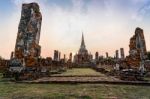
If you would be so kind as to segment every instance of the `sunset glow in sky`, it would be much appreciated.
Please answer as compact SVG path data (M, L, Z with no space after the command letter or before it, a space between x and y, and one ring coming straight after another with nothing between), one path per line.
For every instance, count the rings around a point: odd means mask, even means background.
M37 2L40 6L41 11L43 20L42 21L41 35L40 40L40 44L42 48L42 52L41 54L43 58L49 56L53 57L53 52L55 49L59 50L63 54L76 53L80 47L82 32L84 33L85 43L88 50L90 52L94 55L97 50L100 55L105 55L105 52L108 52L110 56L114 56L116 49L124 48L126 56L128 55L129 47L128 48L130 36L133 36L136 27L140 27L144 30L145 40L146 40L147 50L150 50L150 0L0 0L0 56L6 58L10 58L10 54L14 49L17 35L19 20L20 22L21 11L21 7L22 3L26 3Z

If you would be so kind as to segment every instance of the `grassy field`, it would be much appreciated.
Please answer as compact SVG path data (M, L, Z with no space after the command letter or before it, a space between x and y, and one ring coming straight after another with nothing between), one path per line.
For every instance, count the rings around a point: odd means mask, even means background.
M65 76L72 75L72 76L77 75L88 75L86 76L90 75L94 75L103 76L105 75L100 73L101 72L96 72L96 71L90 68L72 68L74 69L69 69L65 72L64 72L61 74L54 74L57 75L61 75Z
M4 79L0 78L0 99L150 99L150 87L146 86L138 86L120 85L115 85L97 84L24 84L11 82L7 81Z

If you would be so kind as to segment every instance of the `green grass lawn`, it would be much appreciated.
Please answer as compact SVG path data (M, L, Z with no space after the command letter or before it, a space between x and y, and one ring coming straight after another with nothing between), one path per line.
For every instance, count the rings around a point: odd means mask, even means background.
M90 75L94 75L103 76L105 75L100 73L101 72L96 72L96 71L90 68L72 68L74 69L69 69L65 72L64 72L61 74L54 74L57 75L61 75L66 76L73 75L71 76L78 75L88 75L86 76Z
M5 81L5 79L0 78L0 99L150 99L150 87L146 86L140 86L122 85L115 85L97 84L24 84Z

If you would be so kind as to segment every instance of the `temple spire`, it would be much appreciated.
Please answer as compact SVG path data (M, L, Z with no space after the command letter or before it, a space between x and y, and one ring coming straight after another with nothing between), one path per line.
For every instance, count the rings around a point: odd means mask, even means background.
M79 50L79 54L86 53L87 53L86 46L85 45L83 32L82 31L82 36L80 49Z
M85 48L85 45L83 32L82 33L82 39L81 44L81 48Z

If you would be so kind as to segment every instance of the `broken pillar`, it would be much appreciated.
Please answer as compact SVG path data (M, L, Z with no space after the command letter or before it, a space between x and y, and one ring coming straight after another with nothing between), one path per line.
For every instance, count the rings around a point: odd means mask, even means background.
M124 49L125 48L120 48L120 53L121 59L124 59L125 58Z
M64 62L66 62L66 55L64 53Z
M54 50L54 59L52 60L56 61L59 61L59 54L58 50Z
M61 52L59 52L59 62L61 59Z
M95 54L95 60L98 61L99 59L99 53L97 51Z
M120 51L116 50L115 54L117 55L115 55L116 59L119 59L119 52Z
M38 58L39 58L41 51L41 46L39 45L40 35L41 27L42 17L39 7L40 6L36 3L30 3L28 4L23 4L22 7L21 17L18 29L18 32L16 42L14 56L14 58L19 59L22 63L23 61L26 66L34 66L36 63Z
M130 68L140 69L139 68L141 63L144 63L141 61L145 60L147 55L145 54L147 53L145 40L144 35L143 29L142 29L138 27L139 28L136 28L134 35L131 37L129 47L129 56L126 57L127 65L131 67Z
M110 57L108 56L108 52L106 52L106 58Z
M14 52L11 52L10 60L11 59L15 58L14 57Z
M72 62L72 53L70 53L69 57L69 61Z

